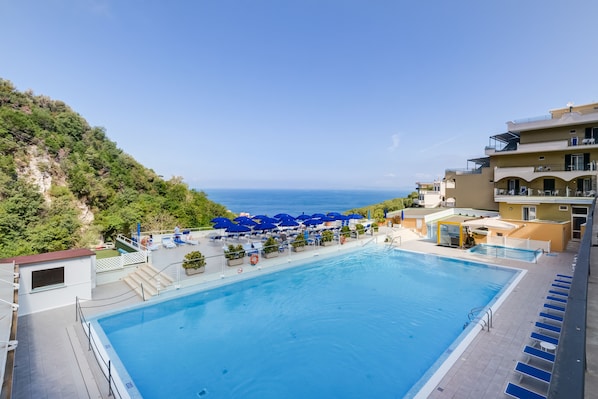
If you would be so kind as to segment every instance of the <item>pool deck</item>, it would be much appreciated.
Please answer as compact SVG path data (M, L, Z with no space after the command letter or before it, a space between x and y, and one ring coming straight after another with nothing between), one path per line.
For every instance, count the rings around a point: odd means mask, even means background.
M542 256L537 264L503 259L495 259L474 255L460 249L439 247L428 241L419 238L409 231L402 230L400 248L524 269L528 271L494 315L494 324L490 332L481 331L427 397L432 399L505 398L504 390L507 382L519 379L514 372L516 362L523 359L522 348L530 342L529 336L540 311L550 285L557 273L570 274L573 257L577 252L577 246L572 242L567 251ZM75 306L68 306L52 310L19 317L17 338L19 342L16 352L14 375L13 398L51 398L108 398L107 386L91 353L87 348L81 326L75 319ZM596 285L598 277L594 275L590 277L588 300L587 355L586 398L590 398L592 392L598 392L598 289ZM98 286L93 293L93 301L86 303L85 313L87 317L100 312L127 307L142 302L137 296L129 295L130 289L122 281ZM285 258L260 262L264 269L271 265L283 263ZM591 265L598 263L598 247L591 249ZM215 274L212 279L220 277Z

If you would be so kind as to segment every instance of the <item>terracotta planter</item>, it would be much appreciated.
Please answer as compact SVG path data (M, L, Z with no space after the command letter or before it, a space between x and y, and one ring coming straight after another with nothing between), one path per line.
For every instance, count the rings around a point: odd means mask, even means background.
M276 251L277 252L265 253L263 256L267 259L271 258L278 257L278 252Z
M301 252L305 250L305 246L299 246L297 247L293 247L293 251L296 252Z
M242 258L239 258L235 259L227 259L227 265L230 267L242 265L244 263L244 259Z
M185 269L185 272L187 276L203 273L205 270L205 266L202 266L202 267L195 269L191 268Z
M329 246L333 245L333 242L331 241L322 241L321 244L323 246Z

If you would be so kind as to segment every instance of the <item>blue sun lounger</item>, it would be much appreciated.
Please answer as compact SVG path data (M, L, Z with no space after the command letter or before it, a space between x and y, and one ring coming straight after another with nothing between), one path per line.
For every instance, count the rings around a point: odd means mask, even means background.
M544 312L540 312L539 316L545 318L545 319L549 319L554 321L562 323L563 321L563 317L561 316L548 313Z
M557 302L564 303L566 304L567 303L567 299L564 299L559 297L551 296L547 296L546 299Z
M555 287L568 290L570 289L570 286L566 286L562 284L554 283L552 284L550 284L554 287Z
M550 383L551 377L551 373L546 371L524 363L518 362L515 368L515 370L525 376L530 377L543 382Z
M537 348L530 346L525 346L523 352L536 358L544 360L549 362L554 363L555 359L555 354L547 352Z
M563 312L565 312L565 308L560 306L549 304L544 304L543 306L548 309L555 310Z
M508 383L504 393L514 398L523 399L546 399L546 396L539 394L528 389L512 383Z
M558 278L554 280L555 283L571 285L571 281L564 280L562 279L558 279Z
M537 332L532 332L530 336L533 339L538 341L542 341L554 344L554 345L558 345L559 341L558 338L551 337Z
M557 274L557 277L570 279L574 278L572 276L561 274Z
M535 325L537 327L543 330L550 331L555 333L560 334L561 330L561 327L556 326L549 324L540 322L536 322Z

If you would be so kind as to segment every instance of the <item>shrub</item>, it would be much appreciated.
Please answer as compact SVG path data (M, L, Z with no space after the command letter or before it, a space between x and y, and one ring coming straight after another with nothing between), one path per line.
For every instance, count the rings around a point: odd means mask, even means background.
M269 237L265 242L263 246L263 252L267 254L270 253L278 251L278 242L273 237Z
M331 242L333 239L333 232L329 230L327 230L322 233L321 241L324 242Z
M307 243L303 234L300 234L296 236L296 237L292 242L293 249L294 248L302 247L306 246Z
M225 257L230 260L235 259L239 259L244 257L246 253L245 250L241 244L239 244L236 246L232 244L229 244L228 249L225 249L224 252Z
M198 269L206 265L205 256L199 251L193 251L186 254L183 261L182 266L185 269Z

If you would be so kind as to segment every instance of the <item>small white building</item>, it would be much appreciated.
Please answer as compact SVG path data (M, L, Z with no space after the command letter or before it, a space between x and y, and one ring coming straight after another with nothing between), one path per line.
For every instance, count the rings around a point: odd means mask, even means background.
M35 255L23 256L0 260L0 263L14 262L19 272L18 309L19 316L74 304L77 297L84 299L91 299L92 291L95 286L95 267L96 257L94 252L88 249L72 249Z

